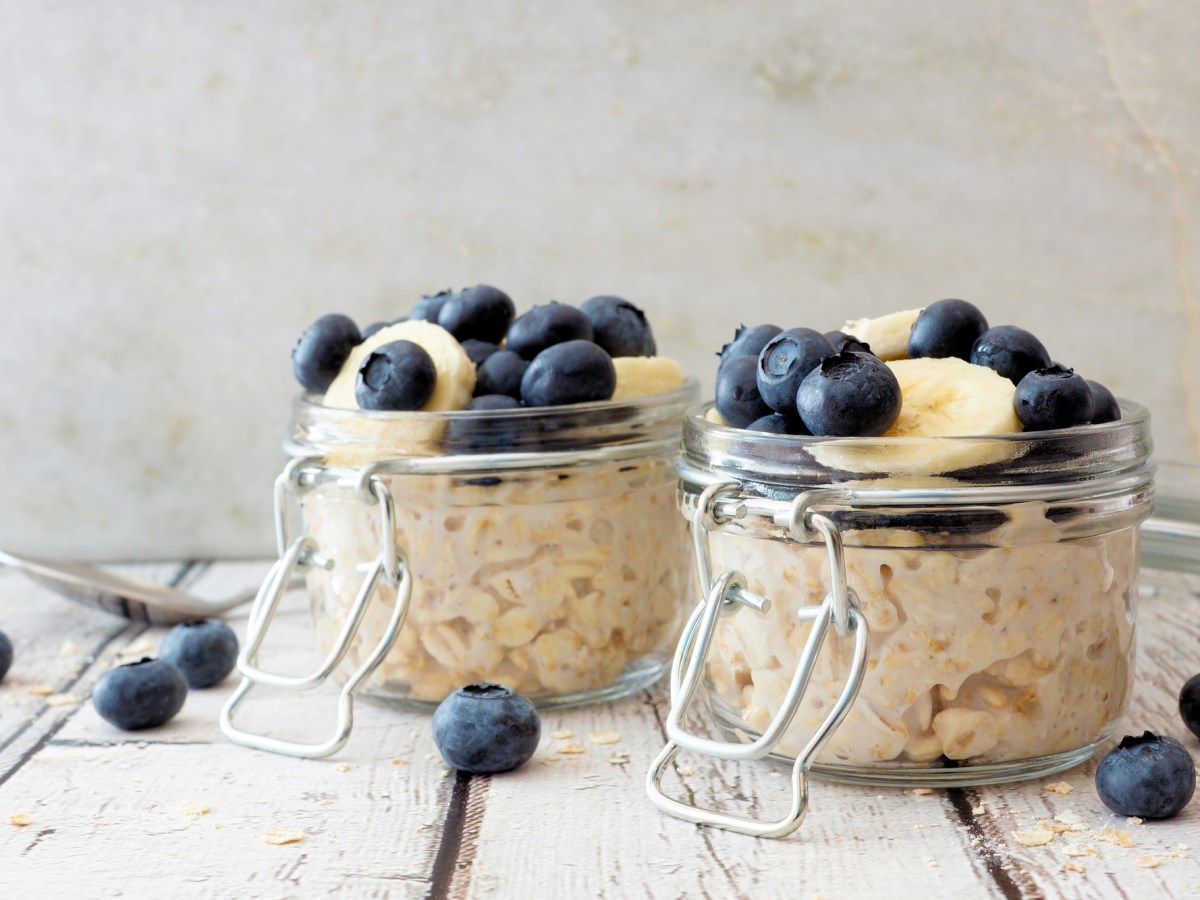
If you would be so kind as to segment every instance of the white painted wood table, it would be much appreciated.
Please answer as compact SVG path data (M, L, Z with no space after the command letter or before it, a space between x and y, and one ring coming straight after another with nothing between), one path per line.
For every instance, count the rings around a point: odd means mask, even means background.
M86 700L95 678L117 661L152 649L162 632L66 601L12 572L0 571L0 627L15 640L17 659L0 692L0 898L83 897L656 897L1195 897L1200 895L1200 798L1171 822L1129 823L1105 810L1092 789L1093 762L1061 776L1009 786L924 793L813 782L809 817L796 835L776 842L695 827L659 814L644 797L643 774L662 743L666 698L662 686L613 704L545 714L543 744L529 765L503 776L469 778L447 771L435 752L427 716L361 702L350 744L332 760L306 761L247 750L221 738L216 714L236 681L192 693L178 718L162 729L125 735L103 723ZM1162 729L1200 751L1179 720L1175 696L1186 678L1200 669L1200 581L1169 575L1142 591L1139 680L1125 730ZM788 780L766 765L716 765L680 757L675 789L743 812L780 809ZM140 565L132 570L214 596L257 583L267 563ZM275 664L299 667L312 656L303 594L293 592L272 636ZM332 726L331 692L319 708L280 694L247 710L310 736ZM1040 821L1061 829L1043 846L1025 846L1014 833L1036 830Z

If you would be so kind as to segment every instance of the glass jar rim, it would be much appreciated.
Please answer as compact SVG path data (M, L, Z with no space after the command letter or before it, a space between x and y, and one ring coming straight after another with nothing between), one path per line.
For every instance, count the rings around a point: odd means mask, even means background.
M680 469L683 480L740 480L768 495L813 485L861 482L928 485L936 483L998 485L1073 483L1123 475L1153 474L1149 411L1143 405L1120 399L1122 418L1113 422L1037 432L936 437L826 437L782 435L747 430L716 423L707 417L715 405L710 401L696 404L685 412Z
M534 457L545 454L586 453L609 448L626 448L630 452L677 448L683 413L699 396L699 382L690 375L677 389L625 399L535 408L403 412L350 409L323 406L320 395L301 394L293 402L290 434L283 447L290 456L350 455L355 462L440 457Z

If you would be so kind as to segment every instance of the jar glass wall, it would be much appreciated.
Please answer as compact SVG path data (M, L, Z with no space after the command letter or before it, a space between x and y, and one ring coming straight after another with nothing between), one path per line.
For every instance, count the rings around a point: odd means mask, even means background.
M313 458L316 475L301 499L302 528L331 566L307 570L314 626L323 653L335 645L362 581L364 565L374 559L380 546L380 515L351 489L368 472L384 481L395 502L395 535L414 582L407 618L393 647L362 690L366 696L429 707L463 684L494 681L524 693L540 705L571 705L621 696L654 682L663 672L693 592L686 548L686 528L675 507L675 467L682 410L697 397L697 385L692 380L679 390L633 400L536 409L431 413L385 413L329 409L306 397L295 403L289 455ZM349 647L348 662L357 666L375 647L392 611L396 593L383 586Z
M785 504L812 490L844 542L847 581L869 626L870 643L865 675L850 712L817 756L813 772L871 783L976 784L1047 774L1079 763L1111 736L1130 695L1134 668L1139 523L1150 513L1152 495L1151 443L1145 409L1126 402L1120 422L1066 430L984 438L878 439L806 438L752 433L711 423L703 406L688 411L680 467L682 508L690 517L701 491L712 484L731 483L741 498ZM832 586L824 544L797 542L784 521L752 513L723 519L707 536L713 574L733 570L744 574L748 590L772 601L765 614L744 608L719 620L707 658L705 693L718 723L733 740L756 739L779 712L811 627L795 615L798 608L820 605ZM796 715L774 752L790 762L829 711L845 684L853 640L830 631ZM829 489L846 489L851 500L830 500Z

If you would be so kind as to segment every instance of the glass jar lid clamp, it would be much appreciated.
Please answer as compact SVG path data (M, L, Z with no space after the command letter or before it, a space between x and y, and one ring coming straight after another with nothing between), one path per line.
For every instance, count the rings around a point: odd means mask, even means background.
M365 504L380 508L380 552L369 565L339 637L317 671L297 677L264 671L257 663L257 656L293 573L308 567L330 568L331 562L320 555L320 549L310 535L291 536L289 521L290 498L298 499L328 473L319 457L299 456L288 462L275 484L274 507L279 558L269 572L252 605L249 616L246 641L236 664L243 679L221 711L220 728L229 741L253 748L303 758L320 758L334 754L346 744L353 726L353 702L355 690L374 672L394 643L404 623L413 587L407 562L396 541L394 499L376 464L362 466L349 482L337 481ZM255 684L290 691L308 691L321 686L344 659L374 597L383 582L397 591L388 624L375 648L346 681L339 694L336 733L319 744L288 740L246 730L234 723L234 715Z

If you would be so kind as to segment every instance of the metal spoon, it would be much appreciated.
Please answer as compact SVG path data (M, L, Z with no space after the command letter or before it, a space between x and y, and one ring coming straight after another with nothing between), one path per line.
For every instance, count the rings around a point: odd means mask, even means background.
M131 576L123 575L89 565L23 556L0 551L0 564L18 569L36 582L69 599L127 618L159 625L168 625L192 619L219 616L254 598L258 588L246 590L226 599L211 600L197 597L175 588ZM290 583L289 588L304 582Z

